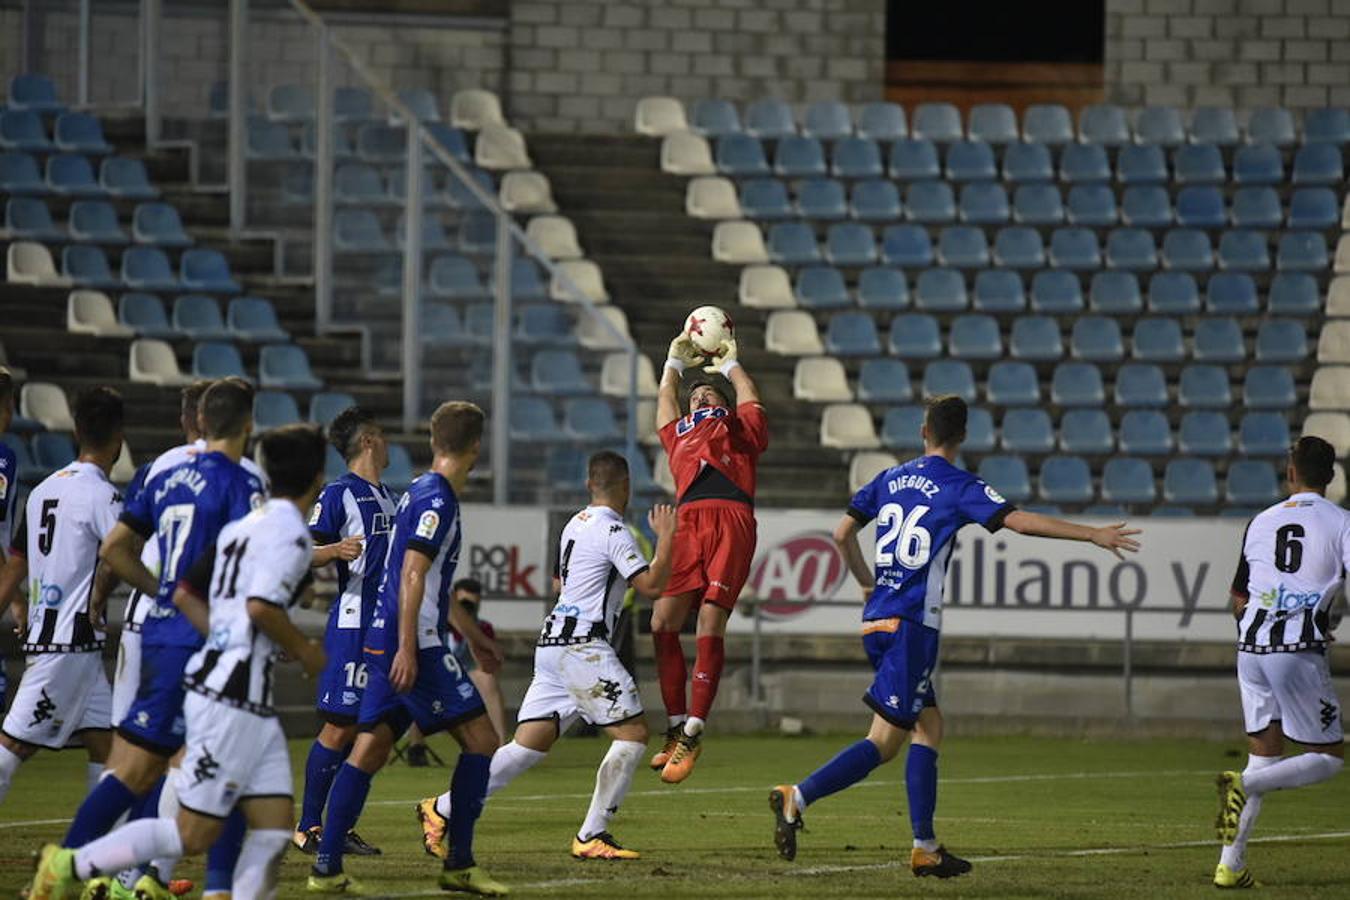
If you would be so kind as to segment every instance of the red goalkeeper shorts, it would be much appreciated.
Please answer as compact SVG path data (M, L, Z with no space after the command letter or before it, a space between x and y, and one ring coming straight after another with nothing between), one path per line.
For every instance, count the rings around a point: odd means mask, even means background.
M699 591L700 598L728 610L733 609L750 571L756 547L756 523L753 507L740 502L725 500L701 500L677 507L678 530L675 538L671 578L664 594L669 597Z

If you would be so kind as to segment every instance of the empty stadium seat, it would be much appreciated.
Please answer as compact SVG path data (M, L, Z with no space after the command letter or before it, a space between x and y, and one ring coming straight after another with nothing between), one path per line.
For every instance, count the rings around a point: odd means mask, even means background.
M1178 384L1178 400L1182 406L1197 408L1225 408L1231 405L1231 394L1227 374L1222 367L1213 365L1189 365L1182 369ZM1245 402L1250 406L1253 405L1249 399Z
M1305 273L1279 273L1272 279L1268 292L1268 307L1271 314L1304 316L1313 315L1321 310L1321 299L1318 292L1316 279Z
M851 187L849 207L852 216L858 220L872 222L888 222L900 218L902 210L899 191L893 182L886 180L864 180L856 183Z
M1240 147L1235 151L1233 159L1232 179L1237 185L1276 185L1284 180L1283 160L1279 149L1267 143L1260 143Z
M805 136L789 136L779 141L775 147L774 170L779 176L802 178L824 176L828 170L823 146L818 138Z
M1028 105L1023 114L1022 123L1022 136L1024 141L1041 143L1051 145L1061 145L1074 141L1074 130L1071 118L1066 108L1057 104Z
M1153 144L1172 148L1186 140L1185 130L1180 114L1175 108L1167 106L1150 106L1138 110L1135 118L1134 133L1136 142L1142 144Z
M790 107L781 99L770 97L754 101L746 108L745 131L759 138L775 139L796 133L796 126Z
M372 166L362 163L346 163L337 167L334 177L333 188L335 200L339 203L364 204L383 204L390 199L384 183L378 171Z
M1077 319L1073 325L1070 341L1071 353L1078 359L1096 362L1108 362L1121 360L1124 354L1124 347L1119 325L1113 319L1097 316L1084 316Z
M1350 362L1350 322L1343 320L1334 320L1326 323L1319 336L1317 347L1317 359L1320 364L1345 363Z
M1272 186L1239 188L1233 195L1230 214L1233 226L1237 228L1254 229L1273 229L1279 227L1283 218L1283 214L1278 193Z
M1162 371L1158 366L1151 363L1130 363L1121 366L1117 371L1114 388L1114 396L1116 405L1124 407L1161 407L1167 404L1167 383Z
M213 249L195 248L184 251L180 260L181 282L186 289L214 293L234 294L240 292L240 286L233 280L228 261L220 252Z
M771 313L766 324L765 348L771 352L783 355L801 356L806 355L820 355L824 353L824 347L814 320L809 313L796 310L780 310Z
M973 373L969 365L962 360L940 359L930 362L925 366L922 387L923 397L927 399L946 394L955 394L971 405L976 399L976 386Z
M998 321L991 316L979 314L968 314L960 316L953 320L949 334L948 347L950 355L957 358L979 360L994 360L1001 356L1003 351ZM871 322L870 316L866 321Z
M797 207L803 217L819 221L842 219L848 215L847 199L842 183L833 179L810 179L799 183L797 190ZM792 214L790 205L787 214Z
M244 378L248 377L241 357L238 351L232 344L218 341L203 341L194 347L192 362L192 375L197 378L216 379L233 376Z
M763 239L763 234L753 222L743 221L719 221L714 230L712 244L712 255L715 260L726 263L742 264L765 263L769 261L769 255Z
M948 143L961 140L964 132L961 122L960 113L953 104L940 102L920 103L915 109L911 124L911 131L914 136L940 143Z
M505 211L518 214L555 213L557 209L547 176L537 171L513 171L507 173L502 179L499 190L499 199Z
M825 407L821 418L820 441L822 446L839 449L878 449L880 444L871 415L865 407L857 404L836 404Z
M1217 146L1211 143L1194 143L1180 146L1173 154L1173 170L1175 182L1179 184L1222 184L1227 177L1222 157Z
M811 309L837 309L851 306L851 300L841 272L837 269L827 266L811 266L799 270L795 288L795 298L798 305Z
M976 183L963 186L960 193L959 213L962 221L970 224L979 225L1000 224L1009 220L1011 212L1006 192L1002 186L990 183Z
M66 239L66 231L55 224L46 202L41 199L32 197L11 197L6 201L4 226L0 233L6 239L15 239L39 242L60 242Z
M37 154L49 152L54 148L38 113L26 110L0 111L0 149Z
M1172 433L1165 414L1157 409L1133 409L1125 412L1121 419L1119 429L1119 444L1122 453L1137 455L1159 456L1171 454L1173 446Z
M955 182L991 180L996 177L996 167L993 151L989 144L976 140L957 140L947 148L945 173L948 179Z
M729 101L721 99L701 99L694 103L690 112L691 125L695 131L701 134L714 137L739 133L743 130L739 115L734 105Z
M1177 194L1175 206L1175 216L1177 224L1190 228L1222 228L1228 223L1228 216L1222 192L1214 186L1192 185L1182 188Z
M1303 117L1303 139L1305 143L1330 143L1342 145L1350 141L1350 112L1343 108L1321 107L1306 110Z
M887 310L902 309L909 306L909 295L907 283L902 272L892 268L868 267L860 273L857 292L859 304L864 308L878 310Z
M1084 107L1079 113L1078 128L1078 136L1080 141L1111 146L1117 146L1129 143L1131 139L1130 129L1124 109L1112 104L1095 104Z
M990 455L983 458L978 469L978 475L1011 503L1021 504L1029 500L1032 495L1030 479L1025 462L1018 456Z
M1010 410L1003 416L1000 434L1000 446L1003 451L1015 454L1043 454L1051 452L1054 448L1054 429L1048 413L1042 409L1023 408Z
M1162 263L1167 268L1179 271L1208 271L1214 267L1213 249L1208 236L1204 231L1192 228L1178 228L1168 231L1164 236L1161 248Z
M1155 501L1156 491L1152 469L1146 461L1137 458L1117 457L1107 461L1103 468L1101 491L1102 499L1110 502L1128 504L1146 504Z
M342 253L382 253L390 251L393 246L383 232L378 218L374 212L368 209L340 209L335 214L333 228L333 246L336 251Z
M355 398L349 394L340 392L319 392L312 395L309 406L309 421L326 428L339 413L356 404Z
M1152 236L1147 230L1136 228L1122 228L1112 230L1108 235L1105 248L1106 263L1110 268L1137 271L1150 271L1158 267L1158 257Z
M893 467L899 465L899 461L893 454L871 451L862 451L854 455L850 461L849 476L850 490L855 491L859 490L884 472Z
M1244 273L1223 272L1213 275L1209 280L1206 291L1206 310L1212 314L1232 316L1254 315L1258 310L1258 301L1256 284L1250 276Z
M261 349L259 357L259 380L263 388L273 388L285 390L320 390L324 386L322 381L312 372L307 354L301 347L290 344L275 344L265 346Z
M1331 189L1324 187L1302 187L1294 190L1290 196L1287 226L1292 229L1323 230L1335 227L1340 220L1340 211L1335 194ZM1279 223L1277 218L1276 225L1267 227L1276 227Z
M1003 178L1013 183L1032 183L1047 182L1053 180L1055 173L1049 149L1044 143L1013 143L1005 149L1003 160Z
M118 307L118 321L140 336L154 338L172 336L177 334L170 324L162 302L154 295L136 292L129 292L121 295Z
M89 245L71 245L62 249L62 274L69 283L82 286L100 288L117 287L118 281L112 272L106 255L100 247Z
M1307 355L1307 334L1304 326L1300 321L1289 319L1269 319L1260 323L1255 346L1255 360L1264 363L1294 363L1302 361Z
M1281 495L1279 482L1274 469L1269 462L1257 460L1235 460L1229 465L1225 486L1225 496L1229 503L1265 507L1279 500Z
M172 316L172 325L175 331L190 338L203 341L228 339L231 335L225 324L215 300L201 295L190 294L181 296L175 301Z
M494 171L532 168L533 164L527 150L524 137L518 130L504 125L486 123L480 130L474 142L474 162L481 168Z
M517 313L514 335L517 340L530 344L566 344L574 340L573 332L575 323L569 310L554 304L532 304L521 307Z
M1287 453L1292 442L1290 430L1284 414L1271 411L1253 411L1245 414L1240 423L1238 431L1238 452L1246 456L1270 456L1281 457ZM1306 422L1304 430L1308 434Z
M238 297L230 301L227 313L227 326L232 337L239 340L262 343L289 340L290 335L278 322L275 310L269 300L256 297Z
M968 118L968 134L971 140L977 140L996 145L1010 144L1020 140L1016 115L1011 107L1002 103L987 103L977 105L971 108Z
M995 445L995 430L991 413L986 409L976 407L968 409L967 430L966 438L962 443L962 449L975 453L991 453Z
M581 368L580 361L574 352L567 350L543 350L534 356L530 366L530 380L533 390L539 393L555 395L574 395L592 393L592 388Z
M40 174L35 159L25 153L7 152L0 154L0 190L11 195L28 195L48 193L48 187Z
M1057 405L1068 407L1079 406L1100 407L1106 398L1100 370L1095 364L1082 362L1061 363L1056 366L1052 375L1051 390L1051 402Z
M1038 478L1038 492L1041 499L1054 503L1081 504L1091 501L1094 493L1090 471L1086 461L1080 457L1074 456L1057 455L1049 457L1042 462Z
M924 420L924 411L922 407L910 405L888 409L884 416L880 438L883 445L891 449L904 450L922 450L923 442L920 431Z
M904 201L905 213L909 220L924 224L950 224L955 220L957 208L952 188L947 182L931 181L912 182L906 189Z
M985 312L1020 312L1026 307L1026 300L1022 280L1016 273L1002 269L986 269L976 273L973 291L973 308ZM1003 266L1007 264L1000 262L999 248L996 243L994 253L994 260Z
M142 338L133 342L130 349L129 378L134 382L144 382L169 387L181 385L190 381L191 377L181 372L171 346L162 340Z
M854 222L833 223L828 230L825 246L825 256L833 265L856 267L869 265L877 261L877 248L872 231L868 226Z
M943 268L935 268L922 271L916 280L914 294L915 304L918 309L942 312L965 310L968 306L968 296L965 282L961 273L953 269Z
M1168 462L1164 473L1163 488L1163 498L1168 502L1204 506L1215 505L1218 501L1218 491L1213 465L1207 461L1197 459L1179 458Z
M1153 314L1178 315L1190 315L1200 311L1200 300L1198 286L1193 276L1188 273L1172 272L1159 272L1150 277L1148 288L1148 311ZM1218 276L1209 280L1212 285Z
M1070 144L1064 148L1061 154L1059 172L1061 180L1067 183L1096 183L1109 181L1111 177L1110 165L1105 151L1101 146L1093 144Z
M992 257L995 264L1002 267L1022 269L1031 269L1043 267L1046 261L1045 248L1036 229L1029 226L1014 226L1001 229L996 236L992 252Z
M863 137L845 137L836 141L832 148L831 173L838 177L853 179L876 178L883 176L885 172L879 147L872 139Z
M1051 361L1061 359L1064 353L1063 342L1058 324L1053 317L1041 315L1019 316L1013 323L1009 343L1009 349L1012 356L1017 359L1036 361Z
M888 162L888 170L891 177L903 181L915 181L933 179L940 177L940 167L936 147L932 141L916 137L898 139L891 146Z
M77 451L75 444L69 435L49 432L34 435L32 441L33 459L36 465L47 471L61 470L75 460Z
M1328 267L1329 261L1327 245L1324 237L1319 232L1301 231L1297 232L1291 231L1280 234L1277 251L1277 267L1282 271L1311 272L1320 272Z
M1132 185L1123 192L1120 207L1121 222L1131 227L1160 228L1170 226L1173 222L1173 210L1166 187L1152 185Z
M907 366L903 361L885 358L863 360L860 369L857 392L859 400L871 403L907 403L913 398L913 390Z
M1248 374L1244 390L1246 405L1250 407L1278 408L1292 406L1294 394L1292 377L1286 369L1275 367L1253 367ZM1311 410L1350 410L1350 367L1328 365L1319 367L1312 375L1308 404ZM1254 374L1258 371L1262 373L1259 383L1254 383ZM1280 373L1288 377L1284 384L1280 383ZM1283 404L1275 402L1277 398L1289 401Z
M663 137L669 134L688 130L689 125L683 103L674 97L663 96L643 97L639 102L635 110L635 129L641 134L651 137Z
M578 240L576 229L570 219L557 215L536 215L531 218L526 229L526 235L535 244L544 255L553 260L569 260L581 258L584 254Z
M24 73L13 76L9 81L8 108L15 110L29 110L35 112L57 114L65 109L58 99L53 81L45 75L34 73Z
M1096 227L1108 227L1116 224L1118 213L1114 194L1109 186L1102 184L1077 184L1069 190L1066 206L1066 220L1073 225Z
M407 491L414 477L411 460L406 448L399 444L390 442L388 446L388 465L382 474L382 480L391 490L402 493Z
M853 392L849 386L847 377L842 363L837 359L830 357L808 357L797 360L793 380L793 398L808 402L848 402L853 400Z
M749 307L762 309L791 308L796 305L792 285L787 273L782 267L770 265L750 265L742 268L739 281L739 299L741 304Z
M134 213L132 234L135 240L140 243L171 247L188 247L194 242L184 229L177 210L168 204L160 203L142 203L137 206Z
M140 160L120 157L108 157L101 162L99 183L106 193L115 197L141 200L158 198L159 190L151 184L143 164Z
M888 102L869 102L859 110L857 122L857 133L861 136L868 137L880 141L893 141L902 139L908 136L908 129L905 111L899 104Z
M801 222L787 222L773 224L768 230L767 252L770 260L781 265L792 266L807 265L822 262L822 257L813 230L809 225ZM731 223L720 223L720 227Z
M954 226L942 229L937 249L938 260L941 265L954 268L986 268L990 262L990 251L983 230L972 226Z
M1210 143L1220 146L1231 146L1239 142L1239 133L1236 119L1232 108L1224 107L1199 106L1192 111L1189 129L1189 137L1193 142Z
M1227 231L1222 235L1219 243L1217 260L1220 268L1235 271L1264 272L1270 268L1270 258L1264 233L1244 230Z
M119 322L109 297L103 291L77 290L68 294L66 323L68 332L88 334L103 337L128 337L134 334L133 330Z
M718 170L725 174L737 177L764 176L771 172L760 141L749 135L737 133L721 136L716 140L715 159Z
M1114 450L1114 437L1109 418L1103 410L1072 409L1065 412L1060 422L1059 433L1059 448L1068 453L1096 455L1109 454Z
M909 224L890 225L883 231L881 252L883 261L888 265L910 268L919 268L932 265L935 257L934 249L927 230L919 225Z
M1193 339L1192 355L1197 361L1219 363L1238 363L1245 359L1245 348L1241 328L1235 319L1225 318L1205 318L1196 323Z
M1294 158L1291 180L1296 185L1314 185L1337 186L1344 178L1343 160L1340 149L1336 145L1328 143L1319 143L1305 146L1299 149Z
M881 354L881 345L874 319L867 313L852 312L837 314L831 317L825 340L827 351L836 356L875 356Z
M1177 435L1178 451L1182 454L1192 456L1227 456L1231 448L1230 427L1225 413L1213 410L1198 410L1189 412L1182 416Z
M1051 236L1049 248L1049 262L1052 267L1074 270L1096 269L1101 267L1101 255L1096 236L1091 230L1079 227L1055 229Z
M82 155L68 154L58 154L47 157L46 165L46 181L48 189L55 194L73 197L101 197L106 193L96 180L89 160Z
M1073 313L1083 310L1084 304L1079 279L1074 273L1058 269L1036 272L1031 281L1031 307L1034 311L1044 313Z
M1133 315L1142 311L1143 301L1137 277L1132 272L1108 271L1094 274L1090 283L1089 294L1090 306L1094 312L1115 315ZM1108 256L1111 249L1108 242Z
M809 105L805 111L802 129L804 134L824 140L834 140L848 136L852 133L853 127L848 108L844 104L837 101L818 101ZM867 134L874 140L890 139L893 135L882 137L872 134Z
M476 299L488 296L487 292L473 263L465 257L457 255L444 255L433 258L428 277L428 289L433 296L446 297L454 299Z
M1339 412L1318 412L1309 414L1303 422L1301 431L1302 435L1313 435L1321 437L1332 444L1338 457L1343 457L1350 449L1350 415ZM1282 452L1287 452L1287 441L1286 446Z
M1057 225L1063 222L1066 214L1059 189L1051 184L1036 183L1019 185L1014 193L1012 216L1015 221L1028 225Z
M251 117L247 121L245 135L245 152L248 159L262 161L277 161L297 158L300 154L293 141L289 129L285 124L269 121L260 117Z
M254 397L253 410L254 430L259 433L282 426L296 423L302 421L299 409L293 397L286 392L263 390L257 392Z
M597 397L581 397L567 400L564 405L562 421L562 434L566 437L582 443L593 443L613 441L622 438L623 432L619 425L609 402Z
M1168 317L1149 317L1136 321L1132 336L1132 357L1142 361L1160 363L1181 362L1185 356L1185 348L1180 325L1176 318Z
M1040 403L1040 385L1034 368L1025 361L997 361L990 367L986 387L986 396L989 402L1003 407L1024 406L1034 406Z
M1119 152L1116 165L1116 178L1122 185L1164 185L1168 179L1168 172L1164 155L1161 146L1153 144L1133 144L1122 147Z
M896 316L892 321L889 333L888 345L890 354L905 360L914 359L929 359L938 357L942 351L942 344L937 321L930 315L922 313L913 313Z

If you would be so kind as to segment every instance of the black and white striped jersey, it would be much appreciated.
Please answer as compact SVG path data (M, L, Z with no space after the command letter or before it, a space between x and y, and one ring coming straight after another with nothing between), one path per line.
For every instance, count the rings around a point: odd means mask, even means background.
M14 551L27 557L28 628L22 648L25 653L79 652L98 650L104 645L105 633L90 622L89 605L102 540L118 521L124 498L99 467L91 463L75 461L45 479L28 496L25 515L14 541Z
M608 639L613 632L630 580L648 567L648 562L641 552L622 517L609 506L590 506L571 517L560 538L560 554L557 574L562 584L560 598L546 619L538 641L540 646L580 643L593 639Z
M289 500L272 499L251 513L226 525L219 533L215 547L203 554L181 585L209 601L209 631L205 644L187 663L184 686L226 704L265 716L273 715L272 702L273 668L278 651L273 641L254 626L247 607L250 601L261 601L288 609L310 584L313 549L309 531L297 506Z
M1238 622L1238 648L1244 652L1259 653L1323 650L1329 639L1329 608L1350 564L1350 514L1318 493L1299 493L1261 512L1251 520L1244 535L1242 552L1232 587L1233 596L1246 603Z

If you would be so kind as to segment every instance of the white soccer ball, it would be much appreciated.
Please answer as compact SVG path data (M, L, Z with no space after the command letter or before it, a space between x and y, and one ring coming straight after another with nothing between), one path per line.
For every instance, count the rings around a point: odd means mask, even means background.
M710 356L715 355L720 348L723 342L734 337L734 324L725 311L718 307L709 305L700 307L691 312L685 321L683 332L700 352Z

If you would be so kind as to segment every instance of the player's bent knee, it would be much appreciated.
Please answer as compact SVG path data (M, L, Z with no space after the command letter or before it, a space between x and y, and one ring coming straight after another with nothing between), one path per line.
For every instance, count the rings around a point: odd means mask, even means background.
M358 730L356 724L344 725L327 722L323 726L318 736L319 743L329 750L340 751L348 747L354 742Z
M250 831L279 830L288 831L290 826L294 821L294 804L291 797L254 797L241 802L241 808Z
M0 747L3 747L21 759L26 760L34 755L38 748L36 745L17 740L5 734L0 733Z
M359 733L346 761L365 773L372 774L378 771L387 759L393 745L392 735L387 725L379 724L372 730Z
M650 732L644 717L632 721L608 727L606 731L613 740L633 742L645 744L650 739Z
M453 734L465 752L491 756L501 744L488 716L485 713L455 728Z
M184 856L196 855L204 852L212 846L223 830L225 820L209 817L183 808L179 813L177 821Z

